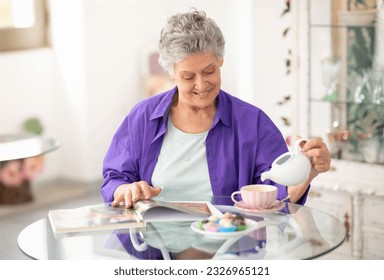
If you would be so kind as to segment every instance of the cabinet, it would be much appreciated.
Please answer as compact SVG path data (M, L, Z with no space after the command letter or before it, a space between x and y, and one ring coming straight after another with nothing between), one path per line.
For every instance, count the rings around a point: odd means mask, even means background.
M384 213L384 198L375 197L369 196L364 197L363 217L363 221L364 221L362 229L364 234L363 239L364 242L363 247L363 258L372 259L384 259L384 215L381 213Z
M342 246L337 249L337 254L344 256L353 256L353 241L352 243L354 237L353 232L353 215L352 196L347 192L341 191L337 192L324 188L320 185L313 185L311 190L308 196L308 201L305 206L307 206L322 210L331 214L338 218L345 225L347 232L346 239Z
M320 137L327 143L332 155L331 170L319 176L313 181L306 205L323 210L339 218L345 225L349 234L345 243L326 258L384 259L384 223L382 215L384 208L384 36L384 1L380 0L351 1L337 0L293 0L292 5L296 20L294 27L297 43L294 53L294 58L297 86L296 104L298 108L297 127L298 133L308 138Z
M352 1L333 0L329 1L310 0L308 8L309 14L308 44L309 54L308 83L309 103L309 115L308 132L310 137L321 137L327 141L333 158L352 161L379 164L384 164L384 61L380 61L383 51L377 43L379 37L384 35L377 33L379 17L377 6L382 1L370 0L365 0L366 6L354 6Z
M347 230L347 239L340 247L330 254L325 256L325 258L338 259L384 259L384 188L383 184L384 178L384 167L380 165L376 165L360 163L350 161L334 160L332 163L332 168L329 172L319 175L313 182L308 197L306 205L315 208L320 209L333 215L343 222Z

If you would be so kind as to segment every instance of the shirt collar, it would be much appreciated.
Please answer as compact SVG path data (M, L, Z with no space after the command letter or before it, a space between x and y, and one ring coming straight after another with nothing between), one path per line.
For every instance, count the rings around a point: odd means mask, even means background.
M169 113L169 109L172 102L174 96L177 91L177 87L174 87L174 88L163 94L165 94L164 99L163 97L155 108L150 117L150 120L152 120L163 117L167 117Z
M222 90L221 89L218 96L217 109L213 126L214 126L220 121L225 125L229 127L231 126L230 123L231 110L230 101L228 97L228 93L227 93ZM165 119L167 119L169 113L169 109L172 102L174 96L177 91L177 87L175 87L164 94L166 95L161 100L152 113L150 119L152 120L163 117Z
M215 117L215 119L213 125L214 126L220 121L225 125L229 127L231 126L231 119L232 109L230 105L230 101L227 93L222 90L220 90L218 97L217 107L217 111Z

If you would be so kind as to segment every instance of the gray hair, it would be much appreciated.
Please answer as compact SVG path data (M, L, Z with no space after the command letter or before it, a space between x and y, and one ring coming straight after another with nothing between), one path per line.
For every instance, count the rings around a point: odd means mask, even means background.
M159 53L159 63L164 69L170 73L173 73L173 65L190 55L204 52L211 51L219 58L224 57L224 51L225 41L222 32L215 22L215 21L207 17L205 11L197 11L196 10L186 13L179 13L169 18L167 23L161 31L159 45L158 43Z

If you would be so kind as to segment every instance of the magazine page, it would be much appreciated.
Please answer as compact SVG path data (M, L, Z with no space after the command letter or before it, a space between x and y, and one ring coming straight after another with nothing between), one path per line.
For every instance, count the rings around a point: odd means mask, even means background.
M113 207L109 204L97 204L88 206L70 209L50 210L48 215L52 228L55 233L64 233L79 232L112 229L118 229L134 227L143 227L144 223L139 215L132 209L127 209L123 206Z
M171 201L149 200L142 200L135 203L134 206L135 211L140 215L145 222L158 221L170 221L168 220L179 221L183 220L185 221L201 219L207 218L212 214L208 206L209 202L195 201Z
M110 204L100 204L68 209L50 210L48 214L52 229L54 233L75 233L91 231L132 228L144 227L146 222L157 221L191 221L208 218L212 214L210 210L212 206L209 202L193 201L172 201L146 200L141 200L134 203L134 207L128 209L121 205L113 208Z

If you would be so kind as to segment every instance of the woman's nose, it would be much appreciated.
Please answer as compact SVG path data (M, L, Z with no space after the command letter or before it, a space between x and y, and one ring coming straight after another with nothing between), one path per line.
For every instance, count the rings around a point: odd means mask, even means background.
M201 90L206 88L207 83L206 78L205 80L203 76L197 76L195 82L195 88Z

